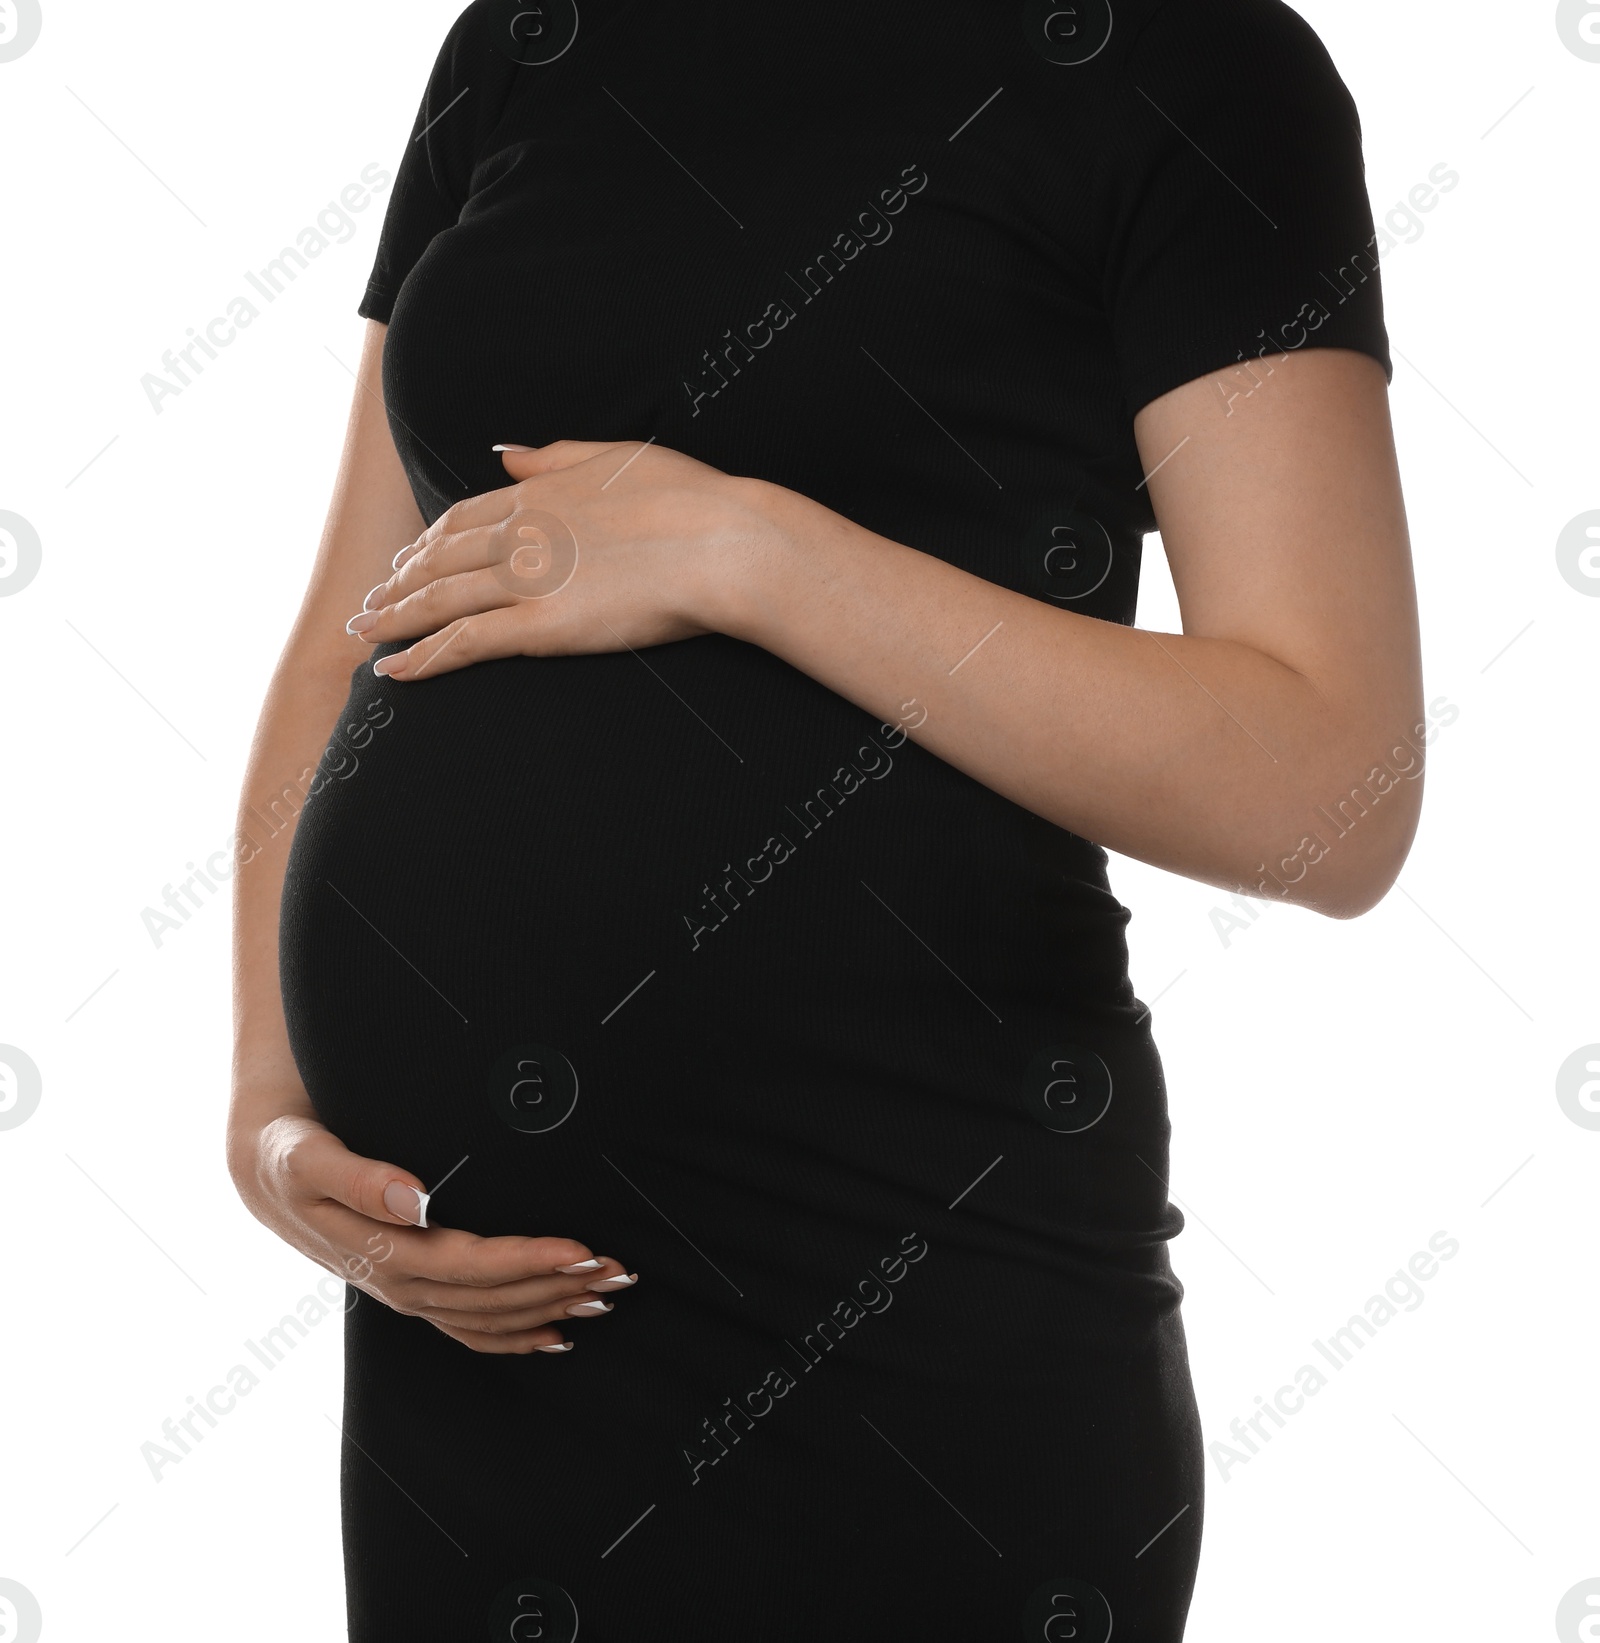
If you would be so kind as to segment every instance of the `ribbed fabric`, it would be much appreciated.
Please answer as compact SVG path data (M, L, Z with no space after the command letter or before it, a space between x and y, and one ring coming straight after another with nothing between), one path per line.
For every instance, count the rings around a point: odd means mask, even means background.
M482 1357L362 1296L349 1315L343 1500L351 1634L356 1643L525 1636L722 1643L1036 1637L1177 1643L1195 1576L1202 1516L1201 1442L1168 1243L1184 1222L1165 1194L1169 1125L1159 1056L1127 973L1126 921L1099 848L1016 807L763 650L716 635L620 655L498 660L407 686L355 672L342 742L301 816L283 897L282 976L292 1044L317 1110L351 1147L441 1181L432 1217L480 1232L571 1235L641 1274L567 1357ZM801 491L878 531L1056 606L1130 624L1149 510L1130 419L1153 396L1263 351L1343 345L1389 364L1354 107L1315 35L1278 0L1119 0L1108 40L1084 62L1059 9L941 1L665 7L591 0L564 51L562 8L478 2L449 30L404 154L361 313L390 322L384 382L394 436L424 515L506 482L492 443L642 437Z

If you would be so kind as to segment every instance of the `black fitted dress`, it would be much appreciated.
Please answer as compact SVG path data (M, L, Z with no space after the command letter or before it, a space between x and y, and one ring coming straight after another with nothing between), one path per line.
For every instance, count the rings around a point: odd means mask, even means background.
M919 678L886 724L756 646L711 635L640 652L494 661L407 685L362 668L300 819L282 905L282 982L292 1045L316 1109L349 1147L441 1182L429 1214L443 1226L577 1238L642 1275L606 1318L569 1324L570 1355L485 1356L362 1295L348 1314L343 1503L351 1638L363 1643L475 1638L720 1643L1013 1639L1177 1643L1194 1583L1202 1520L1202 1447L1172 1266L1166 1091L1101 848L1018 807L918 746ZM545 4L476 0L450 29L398 169L362 314L389 322L383 380L394 438L424 517L507 481L492 443L644 438L811 496L870 529L1063 610L1131 624L1150 508L1131 418L1165 390L1219 371L1218 417L1298 347L1353 347L1389 366L1356 109L1316 35L1277 0L1088 1L1073 8L970 0Z

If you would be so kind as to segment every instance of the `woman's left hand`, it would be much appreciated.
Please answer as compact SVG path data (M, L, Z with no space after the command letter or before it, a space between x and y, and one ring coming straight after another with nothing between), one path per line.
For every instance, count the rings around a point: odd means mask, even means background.
M649 646L715 631L727 631L740 586L777 532L771 509L779 488L726 474L683 454L654 444L561 441L531 450L507 450L503 458L516 483L457 502L395 557L395 575L372 590L347 630L374 644L416 639L407 649L378 659L373 671L405 681L428 677L496 657L600 652Z

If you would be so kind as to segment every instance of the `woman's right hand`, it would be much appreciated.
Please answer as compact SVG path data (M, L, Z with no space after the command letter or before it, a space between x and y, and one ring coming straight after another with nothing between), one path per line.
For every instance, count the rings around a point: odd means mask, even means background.
M476 1352L517 1354L571 1350L558 1326L569 1318L599 1317L612 1308L606 1296L631 1287L637 1276L572 1239L481 1235L418 1223L425 1220L424 1183L404 1169L354 1154L316 1119L294 1111L229 1134L229 1167L242 1198L255 1217L311 1259L403 1315L420 1317Z

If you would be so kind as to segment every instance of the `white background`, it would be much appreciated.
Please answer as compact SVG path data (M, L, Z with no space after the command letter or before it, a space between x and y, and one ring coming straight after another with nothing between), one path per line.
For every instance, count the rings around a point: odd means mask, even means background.
M1362 109L1370 193L1378 219L1443 161L1462 179L1382 267L1397 367L1393 395L1424 619L1427 694L1456 710L1431 747L1422 829L1398 887L1371 915L1343 924L1277 905L1222 940L1215 891L1119 858L1112 883L1131 908L1135 989L1153 1004L1175 1125L1173 1193L1191 1219L1174 1249L1207 1445L1311 1361L1329 1385L1228 1475L1208 1459L1205 1544L1190 1639L1548 1638L1562 1594L1600 1573L1594 1203L1600 1136L1557 1103L1557 1068L1600 1034L1592 937L1600 912L1592 871L1600 580L1577 592L1557 571L1557 535L1600 501L1596 404L1600 68L1563 45L1553 3L1302 0ZM344 1635L336 1489L341 1326L333 1313L187 1457L154 1481L140 1450L324 1276L261 1229L236 1201L221 1158L228 1064L228 910L211 903L156 948L140 912L229 839L244 754L266 680L300 595L333 478L362 328L354 310L375 246L381 200L160 416L139 384L373 161L392 171L456 0L259 12L258 8L47 3L39 44L0 70L5 229L0 508L26 517L44 544L37 578L0 603L6 794L0 1041L26 1050L44 1077L39 1110L0 1137L0 1231L6 1262L0 1359L0 1572L37 1596L49 1638L131 1637L327 1640ZM1312 1352L1440 1230L1461 1248L1347 1367L1335 1373ZM1151 538L1138 620L1161 631L1179 626L1163 556Z

